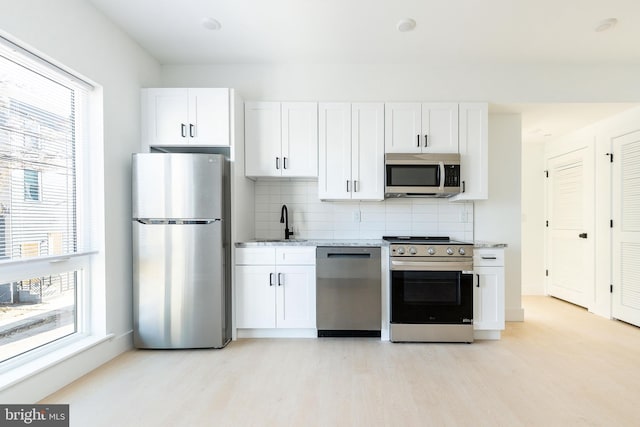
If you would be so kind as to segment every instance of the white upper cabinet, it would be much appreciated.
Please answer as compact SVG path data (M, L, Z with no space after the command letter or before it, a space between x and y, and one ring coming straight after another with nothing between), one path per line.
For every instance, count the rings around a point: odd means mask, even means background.
M461 193L455 196L450 200L482 200L488 198L488 103L460 103L459 108L459 149L461 165Z
M458 153L458 103L385 103L385 153Z
M142 138L145 151L154 146L181 146L186 145L209 146L230 146L230 90L226 88L148 88L142 90Z
M384 196L384 107L382 103L320 103L319 108L319 169L318 174L319 198L325 200L382 200Z
M317 158L318 136L317 103L313 102L245 102L245 157L246 175L252 177L317 177Z

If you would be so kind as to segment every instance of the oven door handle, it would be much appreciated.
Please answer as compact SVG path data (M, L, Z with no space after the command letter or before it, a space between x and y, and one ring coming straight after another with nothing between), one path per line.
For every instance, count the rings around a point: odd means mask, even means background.
M472 261L465 262L455 261L427 262L405 261L391 260L391 270L394 271L458 271L465 272L473 270L473 265Z

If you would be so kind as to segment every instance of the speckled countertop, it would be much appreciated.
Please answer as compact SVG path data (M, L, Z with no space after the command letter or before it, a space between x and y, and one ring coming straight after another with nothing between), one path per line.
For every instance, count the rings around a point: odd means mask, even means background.
M275 246L352 246L377 247L388 246L390 242L380 239L292 239L288 240L280 239L257 239L248 241L235 243L235 247L239 248L244 247ZM507 243L500 243L484 241L474 241L474 248L507 248Z
M500 243L481 241L475 241L474 244L474 248L479 248L477 249L486 248L506 248L508 245L505 243Z
M239 248L246 247L269 246L349 246L372 247L377 247L388 246L388 242L381 239L298 239L283 240L273 239L257 239L244 242L236 242L235 247Z

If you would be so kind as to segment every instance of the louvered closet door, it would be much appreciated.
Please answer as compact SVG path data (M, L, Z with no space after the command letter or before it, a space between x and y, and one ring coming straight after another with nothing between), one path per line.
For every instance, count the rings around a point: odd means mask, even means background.
M640 326L640 130L633 133L613 140L614 163L613 168L612 190L613 198L613 217L614 223L612 240L613 248L613 261L612 265L613 279L613 296L612 313L615 318Z
M587 307L593 297L594 278L592 225L593 211L593 185L587 177L592 163L590 162L591 150L588 146L575 151L549 159L548 164L549 176L547 194L547 204L549 225L547 236L547 265L549 273L547 284L547 292L551 295L581 306Z

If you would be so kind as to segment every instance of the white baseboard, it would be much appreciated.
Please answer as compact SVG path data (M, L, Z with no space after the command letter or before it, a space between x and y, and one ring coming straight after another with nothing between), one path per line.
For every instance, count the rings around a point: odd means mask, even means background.
M45 364L38 365L37 359L29 364L33 364L33 372L27 372L19 379L13 381L0 391L0 401L4 404L32 404L41 400L121 354L133 348L132 341L132 330L119 336L115 336L110 338L96 339L87 338L78 342L78 346L86 345L82 348L77 348L65 354L64 349L59 350L59 357L56 357L56 351L46 358L50 360Z
M277 328L275 329L237 329L237 338L317 338L317 329L283 329Z
M517 322L523 322L524 320L524 309L522 308L507 308L505 311L505 319L506 321Z

